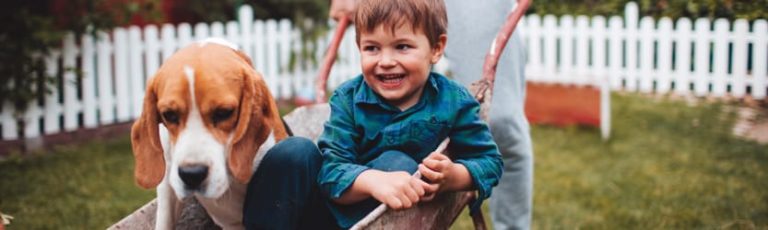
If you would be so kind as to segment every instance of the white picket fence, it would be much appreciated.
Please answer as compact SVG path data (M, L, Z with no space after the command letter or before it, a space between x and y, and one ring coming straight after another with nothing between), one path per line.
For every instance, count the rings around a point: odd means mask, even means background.
M679 19L674 26L670 19L662 19L657 22L650 18L639 19L637 5L631 2L626 8L625 16L606 19L602 17L565 16L560 18L545 16L528 15L518 27L527 45L528 59L526 74L529 81L584 85L598 85L609 80L612 89L645 92L722 96L729 95L740 97L748 94L757 99L765 98L768 85L767 67L768 33L765 19L753 22L751 32L747 21L735 20L733 31L729 30L730 22L716 19L713 32L708 19L696 19L694 29L690 19ZM315 58L319 61L327 44L328 36L303 46L300 34L288 20L254 21L252 8L245 6L239 10L239 20L225 23L171 25L121 28L112 31L99 33L97 37L85 36L79 38L69 35L63 42L63 48L45 58L49 75L61 76L63 91L54 87L41 105L34 102L24 114L24 139L130 121L139 116L146 82L165 59L181 46L209 37L223 37L239 45L242 50L252 58L255 68L263 73L270 88L277 98L285 99L298 95L309 95L317 68L298 55L302 49L317 50ZM354 40L354 32L351 28L345 35L328 85L332 88L360 72L359 58ZM15 140L20 138L16 131L18 127L10 104L4 104L0 113L0 140ZM83 72L80 82L73 71L62 71L72 67L79 67ZM291 65L291 59L300 64Z
M727 95L738 97L749 95L757 99L764 99L768 90L768 58L768 23L763 19L754 22L750 31L750 24L745 20L736 20L732 23L725 19L716 19L712 30L712 21L706 18L699 18L693 22L685 17L674 22L667 17L657 21L650 17L638 18L638 5L632 2L626 6L624 17L605 17L564 16L559 19L550 15L545 16L529 15L521 26L528 50L528 64L526 68L526 76L529 81L571 84L598 84L608 80L612 90L637 91L647 93L670 93L722 97Z

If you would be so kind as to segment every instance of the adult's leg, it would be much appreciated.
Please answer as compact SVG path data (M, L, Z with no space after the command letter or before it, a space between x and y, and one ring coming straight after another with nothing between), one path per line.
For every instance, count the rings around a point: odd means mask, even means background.
M317 147L311 140L300 137L290 137L278 143L268 151L248 185L243 212L243 222L247 229L332 229L337 228L334 220L324 202L315 180L323 160Z
M526 60L525 49L519 36L516 32L508 43L498 64L490 114L490 125L492 133L502 155L504 163L504 170L499 184L494 190L490 199L491 215L495 229L529 229L532 213L533 163L532 149L528 123L524 113L525 89L524 69ZM446 49L446 57L451 61L450 68L454 78L466 86L480 79L485 55L487 54L491 44L512 6L512 1L506 0L468 1L462 0L446 0L446 6L449 19L448 42Z

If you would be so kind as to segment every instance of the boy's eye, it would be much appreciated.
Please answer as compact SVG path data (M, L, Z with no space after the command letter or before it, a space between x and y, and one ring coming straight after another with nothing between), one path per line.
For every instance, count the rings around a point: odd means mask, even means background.
M364 46L363 49L363 51L372 52L377 51L378 49L378 47L374 46Z
M400 44L396 46L396 49L399 50L406 50L411 48L411 46L406 44Z

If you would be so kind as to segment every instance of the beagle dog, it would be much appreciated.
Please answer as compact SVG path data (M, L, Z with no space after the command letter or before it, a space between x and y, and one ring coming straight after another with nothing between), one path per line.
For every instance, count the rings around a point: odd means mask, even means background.
M242 229L242 209L247 183L268 149L288 135L278 113L277 107L262 77L253 68L248 58L232 44L222 39L209 39L183 48L166 60L148 83L144 99L142 114L133 125L131 132L132 146L135 159L135 178L138 185L144 188L157 187L158 203L155 229L172 229L181 212L181 199L193 195L222 229Z

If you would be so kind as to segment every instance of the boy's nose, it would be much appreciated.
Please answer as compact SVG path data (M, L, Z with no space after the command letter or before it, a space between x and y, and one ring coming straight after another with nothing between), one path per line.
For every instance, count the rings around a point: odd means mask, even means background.
M386 54L382 54L381 58L379 61L379 65L382 67L391 67L396 65L396 62L392 55L388 54L384 53Z

